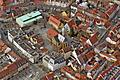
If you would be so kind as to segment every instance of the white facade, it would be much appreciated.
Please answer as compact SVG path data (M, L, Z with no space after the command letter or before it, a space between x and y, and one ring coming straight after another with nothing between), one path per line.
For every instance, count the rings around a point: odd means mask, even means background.
M51 57L47 55L45 56L44 56L42 61L43 61L44 66L48 67L51 71L54 71L64 66L66 66L66 61L62 62L63 63L58 63L54 64L54 60L51 58L49 58ZM45 58L48 57L50 60L47 61Z
M28 59L29 57L29 61L32 61L30 62L35 63L36 57L33 56L25 50L15 41L13 36L8 32L8 40L12 43L21 51L22 51L22 54L26 56Z
M75 15L77 11L77 7L71 6L71 15L72 17L75 16Z

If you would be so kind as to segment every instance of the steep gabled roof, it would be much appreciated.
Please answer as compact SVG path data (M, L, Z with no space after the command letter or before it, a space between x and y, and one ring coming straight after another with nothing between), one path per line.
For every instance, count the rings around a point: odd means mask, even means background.
M58 32L53 29L50 28L49 30L48 28L47 35L52 38L53 37L57 36L58 34Z
M115 13L113 12L117 9L118 5L116 4L112 4L114 5L110 7L105 13L109 16L113 13Z
M91 37L90 38L91 43L93 44L98 41L98 38L99 32L95 32L93 36Z
M55 26L59 26L61 22L60 23L60 18L57 16L52 16L52 14L49 18L49 22L52 24L57 25Z
M70 20L68 23L69 27L72 28L77 28L76 24L74 20Z

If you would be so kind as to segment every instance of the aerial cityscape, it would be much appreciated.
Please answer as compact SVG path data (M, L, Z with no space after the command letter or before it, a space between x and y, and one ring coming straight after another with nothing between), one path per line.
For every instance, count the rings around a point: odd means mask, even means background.
M0 80L120 80L120 0L0 0Z

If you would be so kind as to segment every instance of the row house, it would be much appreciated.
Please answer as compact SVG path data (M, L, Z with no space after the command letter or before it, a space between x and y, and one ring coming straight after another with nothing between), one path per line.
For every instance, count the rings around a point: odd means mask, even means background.
M0 5L2 11L5 7L14 2L13 0L0 0Z
M63 73L69 78L73 80L87 80L87 76L86 75L75 72L71 67L67 66L61 68L61 72Z
M115 66L113 65L109 67L98 76L97 80L102 80L100 79L108 80L112 80L116 79L119 80L120 74L119 76L120 71L120 67L119 66Z
M111 20L115 15L118 11L119 10L119 6L117 4L108 2L109 4L105 6L106 7L106 6L110 8L105 8L103 7L102 9L101 6L98 10L97 8L89 9L85 10L84 7L80 6L78 7L78 11L82 11L83 12L84 10L84 14L86 14L92 17L100 19L104 21L109 20ZM89 3L89 2L88 1L88 3ZM103 12L103 10L104 10L104 11ZM105 13L104 14L104 12L105 12Z
M113 56L118 60L113 64L119 66L120 64L120 56L119 52L120 54L119 50L115 50L113 54Z
M95 32L91 35L83 30L80 30L80 35L79 33L80 38L79 39L81 43L81 45L82 43L84 47L89 48L91 46L93 46L97 41L98 43L99 37L100 37L99 32Z
M97 3L98 5L100 0L89 0L89 3L96 6L97 8Z
M99 19L105 22L107 17L108 16L97 9L96 8L84 10L84 8L80 6L78 7L78 11L83 13L84 14L85 14L90 17Z
M21 59L19 60L18 60L15 62L11 64L6 66L7 67L3 67L5 68L1 70L0 73L0 79L5 80L3 79L8 79L13 76L17 74L18 73L20 73L18 72L26 68L27 66L28 68L28 63L24 60L26 59Z
M10 8L14 7L20 3L23 3L28 1L29 2L31 0L0 0L0 9L4 11L9 9Z
M99 32L96 32L85 42L91 46L95 44L99 39Z
M12 52L11 48L9 48L1 39L0 41L0 53L1 51L0 60L0 65L1 63L0 67L1 65L0 72L0 79L2 80L6 80L15 75L18 73L20 73L18 72L26 68L27 66L28 68L28 64L26 60L26 59L23 58L19 56L13 51Z
M100 19L96 17L90 16L86 14L85 14L82 12L78 12L77 11L76 16L81 22L82 20L82 25L81 23L78 27L82 28L84 29L84 28L85 27L85 30L86 29L90 27L92 29L96 28L94 27L100 25L106 26L104 25L108 22L106 20ZM83 27L81 26L84 26L84 27Z
M108 45L111 46L112 49L114 47L114 48L117 47L119 48L119 42L120 36L119 38L120 33L119 29L120 31L120 26L119 28L120 24L120 23L118 23L113 27L112 27L106 39L107 43L112 45ZM112 46L113 46L113 47L112 47Z
M99 55L107 60L111 62L116 62L117 61L116 57L115 57L111 54L103 53L105 52L100 52Z
M25 33L22 29L16 29L8 31L8 40L13 44L21 51L22 51L22 55L23 53L28 59L30 61L33 63L35 63L36 62L46 54L46 52L43 53L42 49L41 51L41 48L44 44L42 37L38 34L34 34L36 33L30 31L29 33Z
M119 66L120 64L120 57L119 50L116 50L113 54L113 56L115 56L117 60L114 64L114 65Z
M119 62L120 57L119 53L119 49L117 48L115 48L115 46L112 47L112 45L114 45L114 44L110 44L113 43L113 42L110 43L110 40L109 43L104 42L106 43L103 43L103 45L101 45L102 48L100 53L99 54L100 56L108 61L112 62L112 66L109 67L100 74L99 75L97 79L98 80L104 79L107 80L107 79L110 80L119 79L119 75L118 77L119 71L120 69L118 67L120 63ZM111 33L112 33L111 35L110 33L109 36L113 35L113 34L114 31L116 34L117 31L115 26L114 28L113 26L110 32ZM115 39L113 37L113 36L111 38ZM117 26L119 24L115 25Z
M115 4L112 4L110 8L104 12L106 13L104 14L107 14L109 20L111 20L113 17L114 19L114 17L120 8L119 5Z
M45 3L49 5L58 6L65 8L69 6L69 1L67 0L59 0L61 1L57 0L46 0Z
M104 63L103 58L98 55L93 51L91 51L87 53L83 55L82 54L79 60L80 60L80 61L84 66L79 69L81 70L78 70L78 69L77 65L76 67L77 63L73 62L73 65L69 66L70 67L66 66L62 68L61 67L61 71L67 75L67 77L72 78L70 79L83 80L87 80L88 78L93 79L93 78L97 71L98 74L98 69L100 69L100 68L103 64ZM76 71L77 68L77 71L81 71L84 70L87 72L86 75L80 74L79 75ZM75 70L75 74L74 72Z

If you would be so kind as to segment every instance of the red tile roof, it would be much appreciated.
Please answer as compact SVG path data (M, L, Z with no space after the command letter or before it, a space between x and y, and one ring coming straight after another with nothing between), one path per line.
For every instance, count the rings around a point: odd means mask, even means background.
M72 50L71 47L67 47L63 49L64 53L66 53Z
M113 55L117 58L117 62L114 64L120 65L120 52L118 50L114 52Z
M2 51L5 51L6 50L8 46L6 45L5 45L2 47Z
M70 20L68 23L69 27L72 28L77 28L76 23L75 24L74 20Z
M91 51L85 54L87 58L88 59L89 59L95 56L95 52L93 51Z
M90 11L88 12L94 15L95 15L99 12L98 11L97 9L91 9L87 11Z
M77 28L79 30L85 30L86 31L90 25L90 24L87 20L87 22L79 24Z
M116 26L120 28L120 22L118 22Z
M5 2L3 0L0 0L0 5L1 5Z
M91 37L90 38L91 43L93 44L98 41L98 38L99 32L95 32L93 36Z
M88 57L87 59L86 55L82 55L82 57L85 63L86 62L88 61Z
M51 29L48 29L47 34L50 38L54 37L58 35L58 32L53 29L49 28Z
M4 44L2 40L0 40L0 46L3 46Z
M14 51L12 51L8 53L10 55L14 58L18 60L22 58L21 57L17 55Z
M73 74L73 70L66 66L62 68L61 67L61 72L65 72L64 71L70 74Z
M86 49L87 48L88 48L92 47L88 44L85 44Z
M5 13L2 11L0 11L0 17Z
M118 22L115 26L114 28L113 26L111 30L114 32L114 31L119 29L120 27L120 22Z
M108 61L112 61L116 62L117 60L118 59L111 54L109 54L102 52L98 54L100 55L100 56L107 59Z
M108 18L109 20L109 16L106 14L102 12L99 13L99 14L101 18L103 18L107 20Z
M3 43L4 42L0 40L0 52L4 51L8 46Z
M81 35L80 40L83 42L81 43L85 43L87 40L87 38L86 38L82 36Z
M70 22L68 21L72 20L68 17L64 17L64 21L66 22Z
M60 19L58 16L50 16L49 18L49 22L54 25L59 26L60 26L60 22L61 24Z
M13 63L8 65L1 70L0 71L0 79L1 79L8 75L11 75L17 72L17 69L22 66L22 65L26 63L26 60L21 58L22 59L16 60L17 61Z
M81 12L76 12L76 16L79 17L84 17L84 14L80 13Z
M0 79L4 78L5 76L13 73L17 71L17 66L16 65L12 63L12 64L5 67L4 69L0 70Z
M104 77L105 75L106 74L115 66L113 65L111 66L102 72L101 75L102 76Z
M40 4L41 0L34 0L35 5L36 4Z
M27 63L27 60L24 58L20 58L22 59L16 60L17 61L13 63L16 64L17 68L21 67L22 66Z
M48 49L47 48L43 48L39 50L43 53L49 52L48 51Z
M80 18L81 20L85 20L86 24L90 23L91 20L92 22L95 18L91 16L78 12L76 13L76 17Z
M41 36L37 35L36 35L32 37L36 39L38 44L41 45L45 44L44 43L43 38Z
M99 68L100 66L100 64L99 63L95 63L95 64L92 69L95 70Z
M112 25L108 20L104 25L106 28L110 28Z
M1 69L0 72L0 79L1 79L7 76L8 75L12 75L17 72L17 69L22 66L22 65L26 63L26 60L25 59L18 56L15 52L12 51L6 54L12 55L10 56L16 59L16 61L10 64L9 64ZM4 51L7 47L8 46L4 44L2 40L0 40L0 44L1 48L0 51Z
M75 76L78 80L87 80L87 79L86 75L78 73L76 73Z
M109 8L105 13L110 17L111 14L114 13L115 9L116 10L118 6L119 5L115 4Z
M55 74L52 72L50 73L48 73L48 74L44 76L42 80L54 80L54 78Z

